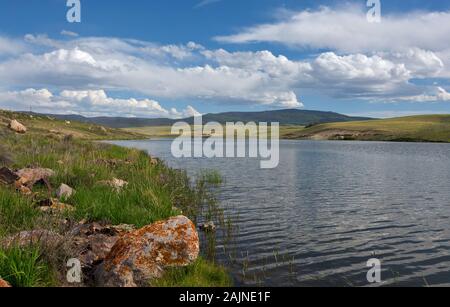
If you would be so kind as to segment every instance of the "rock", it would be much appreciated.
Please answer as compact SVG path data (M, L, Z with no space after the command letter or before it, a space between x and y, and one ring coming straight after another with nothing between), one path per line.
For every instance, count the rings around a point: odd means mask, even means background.
M0 278L0 288L11 288L11 285L6 281Z
M107 133L107 129L105 127L101 126L100 129L103 133Z
M152 166L155 166L159 165L160 162L159 159L155 158L151 158L150 163Z
M8 185L14 184L19 178L13 171L8 168L4 167L0 169L0 183Z
M181 216L177 216L164 221L161 221L129 233L120 238L107 256L105 260L98 268L95 275L97 285L104 287L125 287L148 286L151 281L156 278L160 278L163 274L165 269L169 267L175 267L186 266L193 263L197 259L199 252L199 237L194 225L187 217Z
M33 195L33 193L31 189L25 186L21 185L17 187L16 186L16 190L21 193L21 194L25 196L29 196Z
M80 261L84 269L92 269L97 264L103 261L121 236L129 232L134 230L134 227L130 225L120 225L118 226L102 225L98 223L80 223L73 228L70 232L70 236L73 236L75 254Z
M19 170L15 173L19 178L17 181L22 185L29 187L31 187L36 183L40 181L45 181L50 177L54 176L55 172L54 171L50 169L40 168L27 168Z
M216 230L216 224L215 226L214 222L210 221L210 222L204 224L200 224L199 227L200 230L206 232L215 232Z
M63 214L68 212L72 212L76 209L73 206L59 202L59 200L55 199L46 199L48 200L41 201L38 205L40 210L43 212L56 215Z
M63 238L58 234L54 232L47 230L35 230L31 231L23 231L15 235L9 237L2 241L1 245L7 248L13 245L17 245L19 247L26 247L32 245L36 245L38 244L48 246L53 246L57 245L61 242Z
M109 186L113 188L118 192L119 192L125 187L129 184L125 181L120 179L114 178L112 180L106 181L101 181L97 184Z
M75 194L75 190L65 184L61 184L61 186L57 189L56 194L59 199L63 199L61 198L67 199L71 197Z
M22 124L16 120L11 120L11 121L8 126L8 128L15 132L20 133L22 134L27 132L27 128Z

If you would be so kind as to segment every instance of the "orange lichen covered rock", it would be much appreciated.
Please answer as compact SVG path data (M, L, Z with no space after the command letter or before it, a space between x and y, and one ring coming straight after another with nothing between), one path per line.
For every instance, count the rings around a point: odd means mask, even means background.
M0 288L11 288L11 285L7 282L4 280L0 278Z
M165 268L169 267L186 266L193 263L197 259L199 252L199 238L194 224L187 217L181 216L177 216L164 221L161 221L129 233L120 238L114 246L102 265L100 265L96 273L96 281L99 286L108 287L125 287L148 286L151 280L161 277Z

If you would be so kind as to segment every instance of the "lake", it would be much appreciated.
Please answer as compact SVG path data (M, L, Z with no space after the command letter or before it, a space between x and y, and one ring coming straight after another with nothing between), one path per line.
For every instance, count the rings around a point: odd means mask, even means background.
M217 247L218 258L231 269L237 285L258 286L368 286L366 275L369 269L365 266L370 258L378 258L382 263L382 279L384 285L407 286L450 285L450 144L359 142L348 142L282 141L280 145L280 163L278 168L269 170L259 169L259 159L174 159L170 152L171 140L113 142L119 145L143 149L164 160L172 167L185 169L194 176L201 169L212 169L220 171L226 182L217 192L220 205L233 220L237 230L231 252L219 243Z

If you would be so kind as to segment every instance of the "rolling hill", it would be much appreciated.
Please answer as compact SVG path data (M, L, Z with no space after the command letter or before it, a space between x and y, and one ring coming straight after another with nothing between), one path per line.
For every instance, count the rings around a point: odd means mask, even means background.
M368 120L369 118L352 117L332 112L313 111L292 109L290 110L282 110L259 112L233 112L214 114L208 114L203 116L203 123L215 121L224 124L227 122L236 122L240 121L245 122L278 122L282 125L296 125L305 126L313 124L336 122L343 122L363 120ZM153 127L170 126L179 121L184 121L193 124L194 118L177 119L157 118L158 119L142 118L108 117L85 117L78 115L55 115L53 114L49 116L62 120L76 121L86 123L90 123L105 126L112 128L122 128ZM41 115L27 112L27 114Z
M350 140L383 141L427 142L450 142L450 115L423 115L421 116L415 116L378 120L349 122L343 123L330 123L315 125L308 128L298 128L292 129L282 135L283 139L303 139L326 140Z

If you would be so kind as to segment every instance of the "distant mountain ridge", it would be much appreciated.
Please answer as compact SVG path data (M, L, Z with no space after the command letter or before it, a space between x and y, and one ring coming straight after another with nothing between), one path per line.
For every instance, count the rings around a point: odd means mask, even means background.
M278 122L282 125L300 125L305 126L309 125L336 122L343 122L367 120L371 120L371 118L359 117L353 117L333 112L315 111L291 109L280 110L257 112L232 112L213 114L207 114L203 116L203 123L216 121L224 125L227 122ZM47 115L60 120L75 121L86 123L90 123L115 128L149 127L156 126L170 126L179 121L183 121L193 125L194 117L182 119L154 118L156 119L147 118L104 117L86 117L78 115L36 114L38 113L23 112L28 114Z

